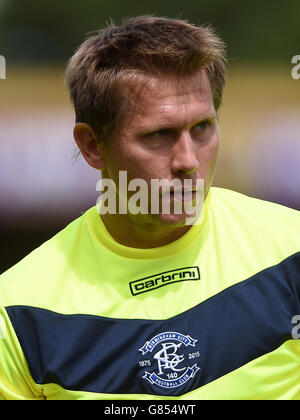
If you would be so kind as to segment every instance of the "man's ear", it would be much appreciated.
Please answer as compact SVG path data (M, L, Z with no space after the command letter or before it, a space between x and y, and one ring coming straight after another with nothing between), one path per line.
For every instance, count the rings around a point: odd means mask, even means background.
M101 170L105 168L106 164L102 153L93 130L91 126L85 123L78 123L74 126L73 135L75 140L83 156L89 165L96 169Z

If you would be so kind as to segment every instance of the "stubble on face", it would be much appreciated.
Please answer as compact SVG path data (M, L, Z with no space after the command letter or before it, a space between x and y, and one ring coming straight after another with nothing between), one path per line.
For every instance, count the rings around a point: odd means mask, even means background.
M101 176L111 178L116 183L118 193L120 171L127 171L127 183L136 178L144 179L150 189L152 179L166 179L170 182L175 179L183 180L188 179L204 179L206 197L213 179L216 164L219 141L219 134L216 114L213 103L210 85L207 75L202 73L181 80L150 77L131 90L131 105L129 113L122 123L118 131L112 135L105 149L106 167ZM125 226L132 226L133 230L139 231L139 235L143 235L145 231L153 231L153 237L163 237L165 233L177 230L186 231L190 226L186 227L184 222L186 215L177 216L171 209L170 215L157 214L122 215L119 219L125 230ZM198 125L207 120L213 121L206 133L202 135ZM128 192L128 199L135 193ZM192 171L193 166L198 168Z

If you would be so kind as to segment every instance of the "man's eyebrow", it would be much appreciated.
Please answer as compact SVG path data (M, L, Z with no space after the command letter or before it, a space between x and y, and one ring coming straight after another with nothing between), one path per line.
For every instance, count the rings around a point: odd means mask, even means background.
M158 120L158 122L152 125L149 124L149 126L146 124L140 127L138 131L142 134L141 135L157 131L164 130L170 130L174 129L177 130L181 128L185 123L182 124L177 126L178 125L172 123L172 121L165 121L160 123ZM202 122L207 121L213 122L213 121L217 119L217 114L215 113L207 113L194 120L193 122L189 123L189 127L192 127Z
M202 122L207 121L213 121L217 119L217 114L215 113L208 113L210 114L206 114L202 116L199 120L197 120L191 124L191 126L196 125Z

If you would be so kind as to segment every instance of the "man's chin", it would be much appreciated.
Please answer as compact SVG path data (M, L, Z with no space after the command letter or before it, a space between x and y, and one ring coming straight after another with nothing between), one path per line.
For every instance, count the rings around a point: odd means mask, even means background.
M197 214L195 213L191 215L183 213L184 214L165 214L161 213L163 214L151 215L151 217L154 222L155 219L156 224L164 225L164 226L172 228L180 228L190 226L194 224L194 223L197 219Z

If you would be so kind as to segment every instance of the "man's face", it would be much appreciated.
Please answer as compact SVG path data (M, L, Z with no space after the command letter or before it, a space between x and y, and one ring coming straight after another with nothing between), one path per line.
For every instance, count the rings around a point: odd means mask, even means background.
M136 178L145 180L149 188L149 200L151 199L150 188L152 179L166 179L170 182L179 179L183 184L185 180L192 180L194 189L197 179L204 179L204 192L206 197L213 179L219 143L219 131L216 112L214 107L209 79L204 71L193 76L185 77L184 81L179 81L174 78L148 78L145 84L133 93L136 99L134 109L124 120L119 131L113 134L104 147L103 154L107 166L102 172L102 177L112 179L118 187L119 171L127 171L127 183ZM182 226L186 213L176 214L172 210L169 214L148 215L143 217L150 217L158 223ZM171 193L171 201L179 198ZM128 198L134 193L129 191Z

